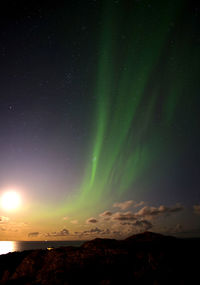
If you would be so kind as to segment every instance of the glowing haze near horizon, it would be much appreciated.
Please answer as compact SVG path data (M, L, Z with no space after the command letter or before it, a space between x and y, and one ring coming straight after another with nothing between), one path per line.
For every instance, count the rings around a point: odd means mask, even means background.
M19 4L15 1L5 9L2 19L1 38L1 57L3 63L1 69L1 130L0 195L11 189L19 193L23 199L19 210L13 211L0 210L0 239L87 239L95 236L120 238L140 231L149 230L178 235L199 235L200 224L198 220L200 212L199 181L199 164L200 160L199 145L199 56L200 36L198 27L200 7L195 1L134 1L85 1L81 2L77 0L70 4L60 4L45 6L29 3Z

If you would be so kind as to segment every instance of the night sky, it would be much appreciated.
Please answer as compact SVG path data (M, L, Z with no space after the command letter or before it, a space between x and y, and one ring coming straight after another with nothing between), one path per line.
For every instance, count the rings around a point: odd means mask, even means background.
M17 1L6 1L0 11L0 196L11 189L21 194L21 205L16 211L10 211L0 208L0 240L88 239L94 237L110 237L119 238L147 230L180 236L200 236L200 148L199 121L200 85L200 2L193 0L171 0L167 1L153 0L91 0L51 1L47 3L40 1Z

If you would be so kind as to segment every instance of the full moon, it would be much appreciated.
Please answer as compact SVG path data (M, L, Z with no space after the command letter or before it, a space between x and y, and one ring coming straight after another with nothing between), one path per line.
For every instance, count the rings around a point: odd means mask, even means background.
M21 202L21 198L19 194L17 192L13 191L10 191L6 192L2 195L1 200L1 205L3 209L9 211L15 210L20 207Z

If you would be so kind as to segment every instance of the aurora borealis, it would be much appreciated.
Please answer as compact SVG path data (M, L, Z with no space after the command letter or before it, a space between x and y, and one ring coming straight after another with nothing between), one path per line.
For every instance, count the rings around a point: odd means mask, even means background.
M55 6L13 1L11 6L5 8L1 21L1 57L3 63L1 69L1 139L0 192L11 186L20 190L24 199L24 207L21 211L12 213L0 212L0 225L3 239L86 239L91 236L121 237L132 233L149 229L160 232L184 235L200 235L198 217L200 211L199 182L200 144L199 129L199 48L200 44L199 21L200 5L195 1L159 1L155 0L115 1L76 1L67 4L63 1Z

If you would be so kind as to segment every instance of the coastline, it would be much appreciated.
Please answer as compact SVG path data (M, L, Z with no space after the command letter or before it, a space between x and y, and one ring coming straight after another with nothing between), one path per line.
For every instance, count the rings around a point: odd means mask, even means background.
M192 280L198 277L198 265L195 260L199 257L200 251L199 246L200 240L193 241L157 234L149 232L144 233L132 236L124 240L104 239L97 238L93 240L85 242L79 247L68 246L68 247L53 248L52 250L29 250L21 252L15 252L0 256L0 284L45 284L100 284L191 284Z

